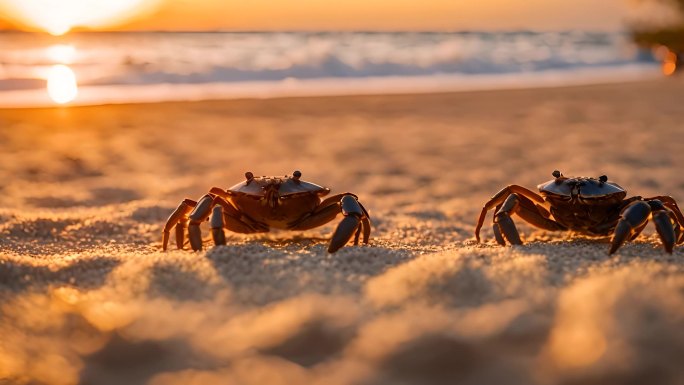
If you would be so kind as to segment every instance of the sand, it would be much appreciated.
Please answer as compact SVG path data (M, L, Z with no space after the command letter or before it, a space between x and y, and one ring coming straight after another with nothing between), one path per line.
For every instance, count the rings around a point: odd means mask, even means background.
M568 175L608 176L635 195L669 194L684 202L683 80L667 79L651 82L549 89L422 95L275 99L0 111L0 384L333 384L684 384L684 246L668 256L661 248L652 226L611 258L607 240L537 230L516 220L526 245L502 248L494 243L488 216L481 245L474 242L473 228L482 203L509 182L534 188L557 168ZM304 179L358 195L371 214L374 226L370 246L346 247L331 256L325 252L334 223L309 231L246 236L228 233L228 245L199 252L160 250L160 232L167 216L183 198L198 198L214 186L228 187L242 179L245 170L260 175L283 175L301 169Z

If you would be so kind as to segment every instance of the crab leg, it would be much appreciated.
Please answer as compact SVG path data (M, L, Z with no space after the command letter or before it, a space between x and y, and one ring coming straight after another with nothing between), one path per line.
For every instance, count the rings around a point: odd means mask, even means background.
M506 241L504 237L501 232L500 227L497 223L493 223L492 227L496 242L501 245L505 245ZM499 212L503 204L504 203L497 205L495 209L495 213Z
M359 240L361 232L364 227L363 225L358 226L358 227L354 236L354 245L358 245L359 244Z
M363 242L367 244L369 240L371 229L371 224L368 212L357 199L356 195L349 193L342 193L330 197L321 202L314 212L307 216L289 225L289 229L294 230L306 230L321 226L333 220L338 214L343 213L346 218L345 209L345 204L353 215L359 214L358 221L354 218L350 218L344 226L350 226L351 230L343 229L343 233L349 232L349 236L340 246L335 248L335 251L340 248L350 240L352 235L354 235L354 244L358 245L361 234L363 234ZM342 223L337 227L340 230ZM352 223L355 223L352 228Z
M226 198L229 196L227 192L223 189L218 187L212 187L209 192L210 194L219 196L225 199Z
M176 244L178 249L182 249L184 238L184 230L187 220L187 215L198 203L189 199L184 199L169 217L164 227L162 237L162 249L166 252L171 228L175 226L176 234Z
M673 211L677 218L678 223L682 226L684 226L684 215L674 199L669 196L655 196L657 197L644 198L645 201L652 201L656 200L661 202L667 207Z
M221 205L217 205L213 208L210 223L212 231L212 236L215 245L225 245L226 241L225 234L223 230L224 224L224 218L223 209Z
M480 240L480 231L484 222L487 212L493 208L502 204L508 197L510 195L514 193L521 195L532 201L536 201L538 203L544 203L544 200L541 196L526 188L518 185L509 185L493 196L483 207L476 226L475 235L478 243Z
M357 201L362 210L364 214L361 219L362 223L363 237L363 243L368 244L371 231L371 227L370 216L366 209L361 203ZM357 245L358 243L359 234L357 230L354 244Z
M337 194L322 201L316 209L311 214L300 219L290 225L290 230L307 230L321 226L333 220L337 215L341 213L341 208L340 204L342 197L349 196L356 197L351 194Z
M184 245L185 235L185 229L187 226L187 218L183 218L175 227L175 236L177 249L182 249Z
M215 199L215 203L222 206L224 225L222 226L231 231L239 233L247 234L263 232L269 232L269 227L250 218L243 214L228 201L218 195Z
M519 210L519 201L516 194L511 194L506 199L498 212L495 214L493 227L495 236L498 243L505 246L505 240L515 245L521 245L522 243L516 227L510 215Z
M320 204L312 214L292 224L290 230L306 230L324 225L334 219L341 211L340 203L342 198L346 196L350 196L357 199L356 195L349 193L342 193L330 197L321 202ZM363 212L361 219L362 225L359 230L359 237L355 236L355 244L358 244L358 239L362 233L364 243L368 244L371 231L371 226L370 217L367 211L360 202L357 201Z
M209 217L211 211L214 204L214 196L207 194L200 199L194 209L189 216L188 235L192 249L199 252L202 248L202 239L201 235L200 224Z
M518 203L518 207L516 213L518 215L527 222L536 227L546 230L553 231L566 230L566 227L549 218L551 215L547 209L542 206L536 204L524 196L516 194L511 194L516 196Z
M519 234L511 217L514 213L520 216L522 219L536 227L551 231L564 230L565 227L548 218L550 214L546 209L534 203L529 199L515 192L507 197L505 201L496 208L493 227L495 237L498 244L505 245L505 240L507 240L512 244L522 244Z

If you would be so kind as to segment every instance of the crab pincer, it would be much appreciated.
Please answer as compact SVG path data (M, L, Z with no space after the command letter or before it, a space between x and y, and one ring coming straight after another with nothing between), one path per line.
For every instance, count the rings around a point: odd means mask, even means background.
M358 244L360 234L362 229L367 229L368 233L364 233L364 243L368 243L368 237L370 230L370 223L366 212L354 196L350 195L346 195L340 200L341 209L344 219L338 225L331 239L328 252L333 253L342 247L350 241L352 236L355 236L354 245Z
M648 222L650 217L654 223L657 232L665 249L668 253L672 253L675 244L677 240L674 224L676 223L676 219L673 214L671 217L669 211L659 200L652 200L650 201L637 201L633 202L623 209L616 227L613 234L609 254L615 253L626 241L635 239L641 232Z

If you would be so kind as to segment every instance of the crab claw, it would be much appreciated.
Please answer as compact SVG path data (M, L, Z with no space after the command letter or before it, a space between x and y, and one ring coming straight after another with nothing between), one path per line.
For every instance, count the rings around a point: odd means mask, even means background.
M670 219L670 217L666 211L660 211L653 214L652 220L655 224L657 232L666 251L671 254L673 252L673 248L676 242L677 238L673 225Z
M354 234L359 234L358 232L364 212L358 201L353 196L347 195L340 200L342 214L344 215L344 219L340 222L332 236L328 250L329 253L334 253L346 244L347 244ZM356 239L358 243L358 237Z
M360 223L360 219L355 216L347 216L340 222L331 239L330 244L328 248L328 253L334 253L346 244L347 244L352 237L356 231Z
M613 254L628 240L638 234L639 229L642 229L647 221L651 213L651 209L648 203L641 201L633 202L623 210L621 217L614 231L609 254Z

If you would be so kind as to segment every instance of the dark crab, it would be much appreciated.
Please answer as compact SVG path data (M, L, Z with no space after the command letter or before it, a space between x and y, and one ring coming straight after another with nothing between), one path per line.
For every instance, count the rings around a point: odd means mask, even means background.
M233 186L226 190L216 187L197 201L185 199L171 215L167 221L163 231L162 248L166 251L169 238L170 230L175 226L176 244L179 249L183 249L186 227L191 247L196 251L202 249L202 238L199 225L211 216L212 237L216 245L224 245L226 241L223 229L245 234L267 232L272 228L291 230L305 230L321 226L333 220L340 212L345 216L334 232L329 245L328 252L333 253L345 245L354 235L354 244L358 244L359 238L363 232L363 242L368 244L371 228L369 215L365 208L359 203L356 195L349 193L336 194L321 201L321 197L326 196L331 189L301 180L301 172L295 171L292 176L276 177L255 177L250 171L245 174L246 180Z
M519 234L510 216L514 213L532 225L547 230L569 230L590 236L605 236L612 235L610 254L616 252L626 241L635 239L642 231L650 219L654 222L658 234L667 252L671 253L675 244L684 243L684 216L673 198L669 196L658 196L650 198L634 197L626 198L627 192L617 184L609 181L605 174L597 179L586 177L565 177L558 170L552 173L554 179L538 185L539 194L517 185L509 185L494 196L485 204L479 217L475 231L476 240L480 240L479 233L488 210L496 209L493 221L493 228L496 241L503 246L507 241L512 244L522 244Z

